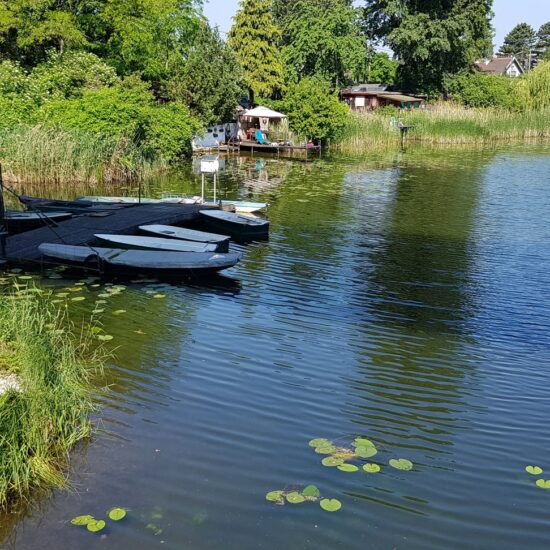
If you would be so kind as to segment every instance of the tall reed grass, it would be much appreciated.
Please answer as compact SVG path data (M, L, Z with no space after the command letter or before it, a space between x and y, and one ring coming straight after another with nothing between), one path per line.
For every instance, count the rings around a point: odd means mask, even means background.
M15 499L25 498L32 490L67 485L64 470L68 451L79 441L90 435L89 413L92 409L91 394L89 384L91 375L101 369L102 358L89 350L87 337L75 336L64 317L50 307L31 290L0 296L0 372L15 372L21 390L10 389L0 397L0 506L4 507Z
M519 140L544 139L550 138L550 108L537 111L513 112L494 109L470 109L448 103L440 103L427 110L417 110L391 113L387 111L364 113L352 113L343 137L336 147L345 152L356 152L368 149L383 148L396 148L400 146L400 133L398 128L390 123L393 118L413 127L406 138L410 142L417 142L430 146L453 145L482 145L504 140Z
M0 160L4 167L4 175L7 181L35 184L46 183L60 185L71 183L86 183L91 184L134 181L166 168L167 164L160 160L150 160L131 139L125 137L109 140L81 132L35 126L21 125L12 128L0 130Z

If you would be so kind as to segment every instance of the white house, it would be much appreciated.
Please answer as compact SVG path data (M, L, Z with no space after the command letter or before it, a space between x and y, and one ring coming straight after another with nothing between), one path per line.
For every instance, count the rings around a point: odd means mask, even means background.
M525 71L515 56L500 56L483 60L477 62L476 66L479 71L484 73L498 75L511 77L513 78L521 76Z

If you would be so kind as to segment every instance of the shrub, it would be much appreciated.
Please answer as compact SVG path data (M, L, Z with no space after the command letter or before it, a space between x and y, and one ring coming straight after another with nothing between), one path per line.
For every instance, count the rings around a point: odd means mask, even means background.
M535 69L527 73L520 79L519 86L519 92L522 102L527 109L540 110L550 108L550 60L539 63Z

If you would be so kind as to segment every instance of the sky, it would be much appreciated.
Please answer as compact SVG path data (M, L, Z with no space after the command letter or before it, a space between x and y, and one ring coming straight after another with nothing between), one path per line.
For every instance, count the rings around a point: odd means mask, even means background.
M494 0L493 10L495 14L493 25L496 31L494 43L497 49L502 44L504 37L517 23L526 22L537 30L544 23L550 21L550 0ZM227 32L231 26L232 22L231 18L236 12L238 5L238 0L206 0L205 13L213 25L217 25L222 32Z

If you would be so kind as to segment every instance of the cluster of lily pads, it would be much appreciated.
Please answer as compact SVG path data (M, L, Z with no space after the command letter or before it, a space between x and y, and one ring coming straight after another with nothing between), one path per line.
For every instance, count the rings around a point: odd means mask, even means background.
M371 458L378 454L378 450L372 441L363 437L356 437L349 447L345 446L338 446L328 439L322 438L317 438L310 441L309 444L314 449L317 454L326 455L321 461L322 465L328 467L335 467L339 470L344 472L351 473L359 471L359 466L349 462L351 461ZM403 458L393 458L389 460L389 465L396 469L404 471L409 471L413 469L413 464L410 460ZM373 462L369 462L362 465L363 472L372 473L377 473L381 471L381 465Z
M71 520L71 524L78 526L85 526L89 532L98 532L103 530L106 525L106 521L103 519L97 519L90 515L82 515L76 517ZM107 515L110 520L117 522L125 518L127 514L127 510L119 507L114 507L107 511Z
M529 465L525 467L525 471L529 474L533 476L538 476L543 474L544 470L538 466ZM542 478L538 478L535 483L536 486L542 489L550 489L550 479L546 480Z
M321 494L318 488L314 485L308 485L301 491L294 490L290 491L280 490L271 491L266 494L266 500L282 506L287 503L292 504L300 504L306 502L319 502L320 507L327 512L337 512L342 506L341 502L337 499L321 498Z

